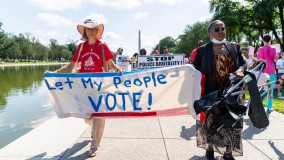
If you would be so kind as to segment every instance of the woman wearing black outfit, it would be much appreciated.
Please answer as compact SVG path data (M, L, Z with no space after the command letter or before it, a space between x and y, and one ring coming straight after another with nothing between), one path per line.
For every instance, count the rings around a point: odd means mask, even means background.
M224 22L218 20L214 20L208 27L208 34L211 39L210 42L198 48L197 53L195 59L193 63L196 69L200 71L205 79L203 85L204 89L203 96L204 96L214 91L218 90L222 91L226 89L230 86L230 81L229 79L230 73L236 73L237 76L243 76L243 72L246 68L245 64L246 64L241 54L240 48L238 44L231 43L225 40L226 34L226 30ZM214 135L210 129L212 113L206 113L206 121L197 121L196 133L197 141L197 146L206 150L206 159L214 159L214 152L218 152L218 153L223 155L223 159L234 159L233 156L243 156L242 135L242 120L236 128L221 128Z

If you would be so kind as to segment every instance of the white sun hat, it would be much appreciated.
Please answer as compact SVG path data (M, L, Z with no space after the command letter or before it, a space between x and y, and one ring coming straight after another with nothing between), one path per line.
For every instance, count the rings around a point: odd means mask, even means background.
M82 38L81 39L85 40L84 36L85 28L97 28L98 30L98 32L96 36L96 39L98 39L102 38L102 35L104 30L104 26L103 24L99 24L93 20L91 19L86 19L83 24L78 24L77 27L78 32L82 35Z

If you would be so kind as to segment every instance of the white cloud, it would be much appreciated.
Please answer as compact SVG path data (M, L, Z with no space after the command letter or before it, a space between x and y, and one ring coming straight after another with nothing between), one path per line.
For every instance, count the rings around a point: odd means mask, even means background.
M147 55L149 55L153 48L154 47L158 44L160 39L162 38L160 37L159 37L156 35L150 35L150 36L143 34L141 34L141 48L145 48L147 52ZM134 36L134 39L136 40L133 40L138 42L138 36L136 36L138 35Z
M205 4L208 8L209 6L209 1L211 0L201 0L202 4Z
M118 9L128 9L140 6L141 4L140 0L88 0L91 2L95 4L96 5L104 6Z
M120 40L124 39L122 38L123 37L113 32L108 32L104 33L103 37L106 39Z
M146 12L139 12L135 14L134 17L135 20L140 20L146 18L149 14Z
M187 15L180 15L181 18L184 19L188 17Z
M144 0L142 1L146 4L149 4L154 2L154 0Z
M59 44L65 44L67 39L69 38L69 35L67 34L62 34L62 32L56 31L50 31L36 30L34 33L37 38L38 38L40 42L47 46L48 45L50 44L50 39L55 39L57 40Z
M198 18L197 22L198 21L204 21L209 20L213 17L210 15L209 16L205 16Z
M62 26L73 25L72 21L69 19L62 16L57 15L48 13L39 13L38 12L37 17L40 21L42 21L48 25L57 27Z
M47 10L58 10L73 9L77 9L81 7L84 1L85 0L68 0L68 3L67 1L59 0L26 0L26 2L27 2L32 5L32 6L41 8Z
M167 5L176 5L174 4L185 2L185 0L157 0L161 3Z
M101 15L103 14L92 12L94 13L91 13L87 16L83 18L81 23L87 19L92 19L99 23L103 23L104 24L108 23L108 20L103 16L105 15Z

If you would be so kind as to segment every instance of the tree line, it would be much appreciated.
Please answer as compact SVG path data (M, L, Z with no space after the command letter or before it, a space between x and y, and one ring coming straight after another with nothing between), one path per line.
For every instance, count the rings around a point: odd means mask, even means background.
M261 37L265 34L270 34L273 39L273 43L277 43L281 45L281 50L284 51L284 9L283 11L284 4L284 0L210 0L209 10L214 16L210 19L197 22L191 25L186 26L182 34L175 39L170 36L161 39L158 44L154 45L152 53L155 50L159 50L159 53L162 53L162 46L167 45L171 53L185 53L188 58L194 48L195 49L198 41L202 40L207 43L210 40L207 34L207 28L210 22L217 19L224 21L227 32L227 39L230 41L234 41L240 43L242 47L253 46L257 50L262 44ZM59 61L70 60L76 49L76 43L79 41L68 40L66 45L59 45L56 39L51 39L48 47L44 46L29 33L16 35L8 34L1 29L2 24L0 21L0 59L27 61L33 60L46 61Z
M77 41L69 40L68 39L67 44L63 45L59 45L57 40L55 39L50 39L50 43L48 47L42 44L33 36L29 33L14 35L10 33L5 33L3 29L1 28L2 24L0 21L0 59L2 60L14 62L17 61L21 61L19 62L25 61L29 62L30 61L47 61L45 62L52 61L69 61L71 58L77 47Z
M273 39L273 44L280 44L281 50L284 51L284 15L283 11L284 4L284 0L214 0L210 0L209 4L209 11L214 14L212 18L203 22L197 22L191 25L186 26L184 33L179 36L175 39L169 36L162 39L159 42L153 49L154 50L162 47L158 46L168 45L170 51L174 53L185 53L187 57L190 56L192 50L196 48L197 42L202 39L204 42L208 42L209 38L207 34L207 28L210 22L217 19L221 20L225 23L227 32L227 40L240 43L242 48L243 47L251 46L255 47L255 52L262 44L262 38L264 34L269 34ZM158 52L162 53L161 50Z

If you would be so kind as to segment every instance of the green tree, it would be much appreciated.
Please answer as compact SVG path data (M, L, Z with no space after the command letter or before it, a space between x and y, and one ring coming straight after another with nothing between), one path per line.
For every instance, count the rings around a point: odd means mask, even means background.
M68 49L67 48L62 46L61 51L61 59L60 57L61 61L70 61L72 57L73 53Z
M35 60L45 61L48 61L48 48L37 41L33 46L35 53L35 58L34 56Z
M156 45L154 49L155 50L159 50L159 53L162 53L162 50L163 46L167 46L169 50L169 52L174 53L175 53L176 40L173 38L169 36L168 36L164 38L159 41L159 44Z
M59 56L60 52L59 54L60 50L59 48L58 41L55 39L50 39L50 46L49 44L50 48L49 46L48 58L52 60L59 60Z
M70 52L71 50L72 56L74 54L77 48L77 45L78 41L73 41L75 40L68 39L67 42L66 47L67 47Z
M70 49L68 45L59 45L57 40L55 39L50 39L50 49L48 53L49 53L49 58L53 60L59 61L63 61L70 60L73 54L70 50ZM71 48L71 50L74 50L74 48ZM69 45L71 46L70 43Z
M15 37L15 41L16 39L15 43L18 43L20 47L22 53L20 58L22 62L23 60L27 61L30 61L33 57L33 51L31 42L22 34L18 34L20 35L17 37Z
M210 12L214 13L213 19L220 19L225 22L225 23L228 28L228 36L232 39L239 41L244 38L249 40L249 42L255 43L259 42L256 39L262 36L267 33L272 34L278 44L279 43L283 51L284 47L283 45L284 39L284 25L283 12L284 0L245 0L241 1L223 0L210 0ZM260 44L253 44L257 46Z
M206 22L197 22L192 25L193 26L187 25L186 27L183 34L178 37L179 39L178 44L177 42L176 50L178 53L182 53L186 54L186 57L189 57L193 49L195 49L197 46L197 42L200 40L204 40L202 41L207 42L209 41L209 37L207 33L207 28L210 22L208 21L204 21Z
M2 27L2 23L0 20L0 59L6 59L8 56L7 52L8 48L10 48L12 46L12 42L11 41L8 37L7 35L1 27Z

